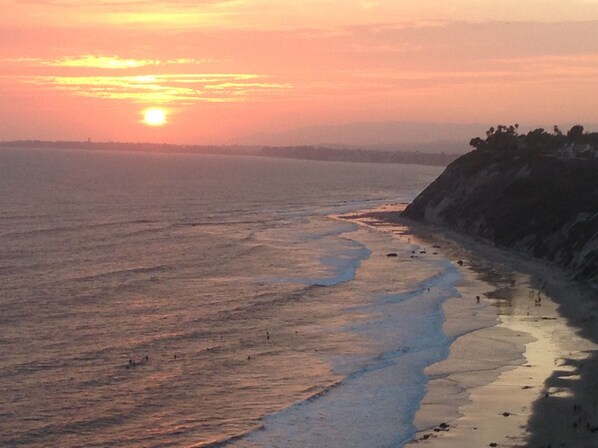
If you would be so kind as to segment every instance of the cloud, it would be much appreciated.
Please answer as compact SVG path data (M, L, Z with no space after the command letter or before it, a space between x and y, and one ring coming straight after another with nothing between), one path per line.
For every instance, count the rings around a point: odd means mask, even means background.
M170 6L193 7L197 5L210 5L217 4L238 3L233 0L196 0L192 1L186 0L160 0L156 1L148 0L18 0L14 3L29 5L40 5L64 7L73 7L82 8L93 7L112 8L122 6L136 7L153 6L159 5L164 6Z
M10 8L0 6L0 24L9 25L16 23L26 23L30 26L45 26L49 24L68 27L87 28L91 26L107 26L130 31L134 28L144 28L158 26L165 29L177 29L201 26L211 27L228 23L230 19L238 14L239 8L243 9L244 0L202 0L198 1L178 0L161 0L155 1L141 0L18 0L10 2Z
M147 59L125 58L118 56L110 56L89 54L78 56L66 56L56 59L46 59L34 57L4 58L0 60L2 63L14 66L43 67L84 68L119 70L132 69L153 66L193 66L211 63L222 63L227 61L223 59L202 58L204 59L190 58L158 59Z
M23 82L79 96L105 99L133 101L139 103L164 104L174 105L191 104L201 102L241 102L253 99L271 98L291 89L292 85L279 83L269 82L265 77L254 74L179 74L173 75L108 76L37 76L27 77L21 80Z
M59 60L47 61L42 61L42 64L59 67L82 67L108 69L122 69L135 68L147 66L172 65L195 65L212 61L208 59L201 60L190 58L184 58L164 60L150 59L126 59L116 56L107 56L85 55L76 57L65 57Z

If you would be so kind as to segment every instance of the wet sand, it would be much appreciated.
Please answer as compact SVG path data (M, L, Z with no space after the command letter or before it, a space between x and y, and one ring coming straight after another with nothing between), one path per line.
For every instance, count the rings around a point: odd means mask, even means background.
M551 266L452 232L396 218L400 204L343 217L391 233L421 247L416 256L443 257L453 261L465 278L458 287L461 298L448 300L444 305L446 319L443 329L448 336L459 334L464 321L474 319L480 322L479 329L456 338L451 347L448 358L425 369L429 379L426 393L415 419L417 433L410 445L437 447L495 446L500 447L598 447L598 324L598 309L595 292L570 280L563 272Z

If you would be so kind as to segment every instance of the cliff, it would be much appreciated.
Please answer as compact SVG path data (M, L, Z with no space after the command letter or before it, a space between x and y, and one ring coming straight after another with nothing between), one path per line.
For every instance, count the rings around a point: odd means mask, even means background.
M456 160L406 208L402 215L409 218L443 226L459 232L489 240L498 246L514 249L537 258L544 259L568 270L578 279L598 284L598 160L565 159L546 155L536 151L514 150L475 150Z

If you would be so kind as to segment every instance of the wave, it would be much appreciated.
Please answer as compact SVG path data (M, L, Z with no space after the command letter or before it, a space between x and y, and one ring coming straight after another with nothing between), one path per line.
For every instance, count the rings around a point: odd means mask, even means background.
M265 417L265 422L256 427L236 435L230 436L216 442L199 445L206 448L226 447L232 445L241 440L253 437L260 437L261 433L270 429L271 424L267 421L273 418L281 418L284 420L287 416L297 412L301 413L305 407L315 403L327 397L334 392L359 380L366 375L398 364L402 356L422 350L421 348L405 347L388 351L380 354L371 360L369 364L358 369L338 380L319 388L311 387L305 391L308 395L300 401L294 403L290 406L283 410ZM416 393L421 400L424 394L425 376L422 372L420 379L416 379L421 390ZM407 434L399 436L401 440L397 446L402 446L402 444L411 438L413 431ZM414 414L417 409L418 404L413 403L410 409L402 409L405 414ZM311 411L304 411L309 414Z
M449 261L436 261L444 265L444 269L441 271L425 279L419 283L417 288L411 290L397 295L386 295L382 298L382 302L389 303L398 302L416 297L433 290L445 290L444 295L440 298L445 299L451 297L460 297L460 294L454 285L463 278L459 270L452 265Z
M358 225L353 223L343 223L341 224L334 227L336 228L318 231L304 232L297 232L294 237L292 241L299 242L306 242L318 240L328 237L332 237L339 236L346 233L350 233L355 231L358 229Z
M322 257L320 260L324 269L332 271L332 275L328 277L282 277L262 278L261 281L273 283L293 283L313 286L330 287L353 280L362 261L370 257L371 251L364 245L353 258L349 258L330 256Z
M134 220L120 221L101 223L77 224L75 225L66 225L47 228L22 230L0 234L0 237L18 237L22 236L45 235L64 232L75 232L101 228L106 228L126 225L145 224L149 224L158 223L154 221L142 219L140 220Z
M155 265L157 266L142 267L122 269L101 273L87 276L77 277L73 278L74 281L86 282L109 279L115 277L124 276L128 276L136 274L145 274L158 273L167 271L170 267L166 265Z
M375 435L372 440L393 440L393 445L400 446L410 440L414 432L412 419L425 393L425 385L429 378L424 373L424 367L447 357L453 338L447 338L443 331L444 314L442 303L447 299L458 295L455 285L463 277L449 261L440 263L443 269L431 276L420 281L417 287L403 293L386 295L367 306L372 316L367 322L343 329L360 334L363 330L368 337L391 345L373 357L366 360L343 361L343 368L332 367L342 378L323 387L311 387L306 390L306 397L283 410L265 417L262 426L208 445L210 447L223 447L236 444L239 440L248 439L247 444L251 445L256 439L266 445L299 435L299 441L294 441L296 446L316 440L323 442L333 431L337 422L336 411L345 402L358 409L363 402L363 408L376 413L392 411L396 405L389 403L396 399L401 402L401 425L388 427L390 432ZM325 415L332 420L318 429L318 435L301 435L301 428L292 426L297 423L304 425L321 425L320 420L312 421L315 415ZM370 402L372 391L381 386L388 387L394 392L382 404ZM397 339L393 332L403 328L402 337ZM415 326L419 330L411 335L410 325ZM401 313L402 309L417 312L409 314ZM408 302L412 304L406 308L399 307ZM362 446L356 441L353 446Z
M174 227L192 227L215 226L233 226L241 224L245 225L249 225L262 224L266 222L262 219L255 220L243 220L209 221L211 220L203 221L197 221L181 223L174 224Z
M285 232L283 240L273 240L310 250L317 259L320 266L319 273L312 276L278 277L260 278L261 281L272 283L292 283L325 287L329 287L353 280L362 261L368 259L372 252L366 245L344 235L358 230L359 226L353 223L335 221L329 220L326 224L334 224L332 228L328 227L321 229L306 231ZM272 234L267 238L262 234L261 239L272 241ZM330 275L324 276L318 275L323 271Z

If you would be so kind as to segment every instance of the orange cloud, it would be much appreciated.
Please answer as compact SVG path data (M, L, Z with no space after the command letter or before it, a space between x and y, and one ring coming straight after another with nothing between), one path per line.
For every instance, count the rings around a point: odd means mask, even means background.
M215 61L211 59L205 59L183 58L162 60L158 59L135 59L131 58L127 59L116 56L92 55L83 55L81 56L68 56L58 59L49 60L38 58L7 58L2 60L3 62L17 65L36 66L68 67L73 68L88 68L111 69L121 70L152 66L187 65L198 65Z
M117 56L106 56L87 55L78 57L67 57L57 60L46 62L47 65L63 67L86 67L108 69L124 69L141 67L155 65L160 65L164 63L159 60L146 59L142 60L136 59L124 59ZM165 61L164 64L184 64L195 63L195 60L189 59L181 59L174 61Z
M139 103L164 104L174 105L181 104L190 104L200 102L236 102L273 97L293 87L288 84L284 84L268 82L258 82L265 78L254 74L192 74L174 75L107 76L38 76L23 78L23 82L68 93L75 95L96 98L133 101Z

